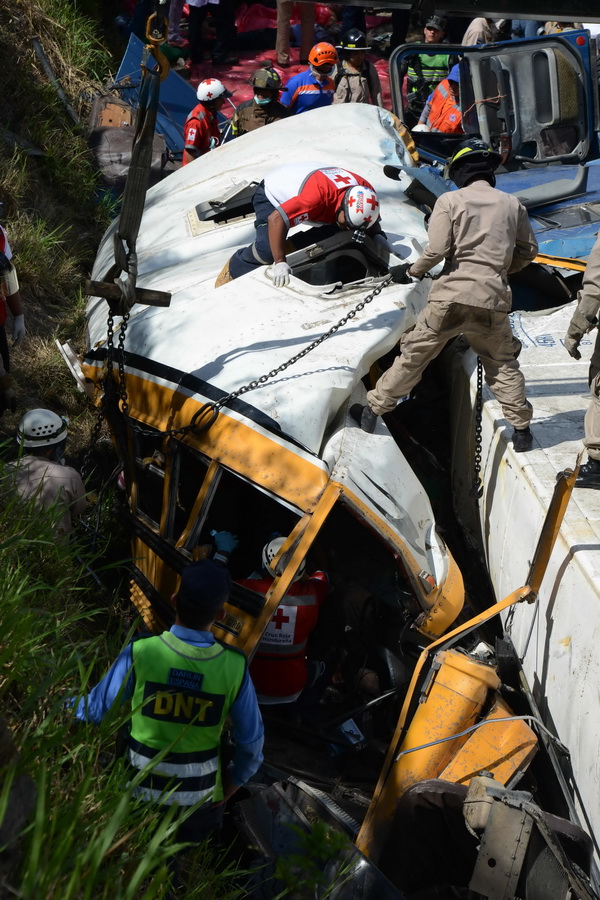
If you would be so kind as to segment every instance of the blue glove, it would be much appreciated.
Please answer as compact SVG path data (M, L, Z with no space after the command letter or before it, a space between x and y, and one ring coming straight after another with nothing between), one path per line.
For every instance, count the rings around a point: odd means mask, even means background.
M211 536L213 537L216 550L230 554L236 549L239 544L239 540L237 536L231 532L227 531L216 531L211 531Z

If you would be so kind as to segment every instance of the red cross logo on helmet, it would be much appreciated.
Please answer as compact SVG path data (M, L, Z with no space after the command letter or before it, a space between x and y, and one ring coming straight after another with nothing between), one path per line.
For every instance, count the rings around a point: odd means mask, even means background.
M346 191L342 206L347 226L354 229L366 228L377 222L380 216L379 209L379 202L376 193L372 188L358 185L350 188ZM367 204L371 207L371 211L367 211Z

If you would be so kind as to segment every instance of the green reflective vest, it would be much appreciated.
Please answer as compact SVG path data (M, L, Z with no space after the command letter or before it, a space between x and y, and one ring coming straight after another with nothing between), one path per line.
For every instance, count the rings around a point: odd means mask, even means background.
M138 641L132 645L135 688L133 692L129 760L135 769L148 769L135 794L145 799L186 806L223 798L219 751L221 734L227 713L238 695L246 668L245 656L237 651L216 643L211 646L202 648L188 644L168 631L158 636Z
M441 80L447 77L449 68L449 56L446 52L432 55L421 53L409 57L407 73L407 95L416 92L420 92L423 100L426 100L429 95L435 88Z

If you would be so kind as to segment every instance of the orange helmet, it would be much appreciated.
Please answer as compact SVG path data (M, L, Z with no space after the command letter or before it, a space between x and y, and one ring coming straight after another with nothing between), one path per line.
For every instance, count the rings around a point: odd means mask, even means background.
M316 68L326 65L333 66L337 64L338 60L338 56L335 47L331 44L324 42L318 42L310 51L308 57L309 63Z

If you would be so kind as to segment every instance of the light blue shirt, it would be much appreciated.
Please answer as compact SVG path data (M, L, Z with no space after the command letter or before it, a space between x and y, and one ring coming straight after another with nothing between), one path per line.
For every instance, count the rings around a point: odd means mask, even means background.
M235 753L231 777L236 787L246 783L259 768L263 760L264 729L253 684L246 669L239 694L228 712L232 721ZM76 706L75 715L79 720L97 723L101 721L118 697L123 702L132 697L134 686L133 657L130 644L120 654L107 673L88 695L80 699ZM196 647L208 647L216 643L213 634L208 631L199 631L174 624L169 630L179 639Z

